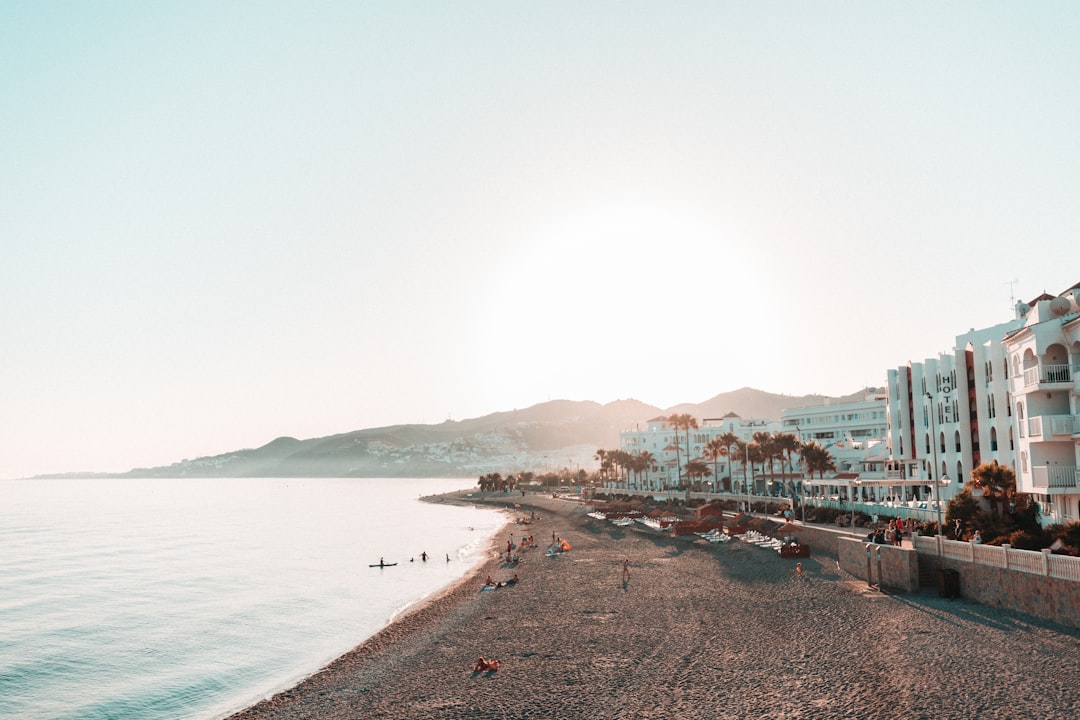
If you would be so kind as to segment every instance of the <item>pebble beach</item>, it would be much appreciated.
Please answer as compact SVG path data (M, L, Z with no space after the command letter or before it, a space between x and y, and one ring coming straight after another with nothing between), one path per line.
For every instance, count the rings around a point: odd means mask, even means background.
M403 615L367 641L292 688L232 716L230 720L497 718L901 718L905 720L1075 718L1080 712L1080 632L1031 617L966 601L940 599L932 588L911 594L880 593L839 570L828 555L801 559L801 567L770 550L737 541L714 545L698 538L674 538L638 528L624 528L586 516L586 505L548 496L486 497L457 494L440 501L522 506L506 510L514 520L537 517L527 524L512 523L493 542L489 560L466 578ZM535 537L538 547L523 550L518 565L506 564L503 551L509 534ZM485 577L505 581L516 573L522 582L492 590L480 590ZM570 543L570 552L545 556L553 535ZM474 672L480 656L500 660L498 672ZM629 560L629 580L623 580L623 560Z

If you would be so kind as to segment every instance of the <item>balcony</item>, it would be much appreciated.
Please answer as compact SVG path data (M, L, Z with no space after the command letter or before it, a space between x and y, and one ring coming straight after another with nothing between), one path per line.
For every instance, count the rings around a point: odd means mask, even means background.
M1038 384L1047 384L1068 383L1072 383L1072 373L1068 364L1040 364L1036 366L1025 370L1023 376L1025 388Z
M1027 420L1027 435L1034 440L1049 440L1056 436L1070 437L1074 433L1076 419L1070 415L1046 415L1033 417Z
M1034 488L1066 488L1071 489L1080 486L1080 477L1075 466L1053 465L1055 466L1032 466Z

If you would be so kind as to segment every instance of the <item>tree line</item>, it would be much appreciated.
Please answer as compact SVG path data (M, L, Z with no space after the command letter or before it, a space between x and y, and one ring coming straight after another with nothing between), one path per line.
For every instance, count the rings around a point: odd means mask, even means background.
M822 479L827 472L835 472L836 466L826 449L815 441L804 443L792 433L757 431L748 442L729 430L704 444L702 456L691 458L690 430L700 428L697 419L685 413L662 418L675 430L675 440L663 449L668 452L674 452L677 469L678 489L700 489L709 477L716 477L725 492L733 492L734 464L741 463L743 471L743 489L756 489L755 467L769 467L769 477L776 477L775 469L779 462L786 490L794 492L794 457L799 458L806 473L812 477L815 473ZM654 454L645 449L634 452L619 449L609 450L600 448L593 457L600 462L600 481L619 479L648 486L650 472L660 472L659 464ZM727 460L728 475L719 478L719 464L721 457ZM680 434L685 437L685 454Z

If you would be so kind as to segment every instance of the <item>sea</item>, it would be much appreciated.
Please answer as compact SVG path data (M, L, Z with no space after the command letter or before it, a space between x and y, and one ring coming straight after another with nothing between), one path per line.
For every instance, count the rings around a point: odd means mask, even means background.
M41 479L0 481L0 717L27 720L211 720L222 718L292 685L377 632L402 611L454 582L483 560L488 541L505 526L506 516L493 509L421 502L420 497L468 488L469 480L423 479ZM397 565L373 568L380 560Z

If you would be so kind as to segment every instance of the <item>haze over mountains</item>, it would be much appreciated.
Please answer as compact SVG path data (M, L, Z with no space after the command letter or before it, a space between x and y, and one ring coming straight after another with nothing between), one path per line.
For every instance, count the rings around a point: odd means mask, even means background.
M864 390L843 397L778 395L744 387L697 404L682 404L663 409L631 399L602 404L590 401L554 400L529 407L461 421L449 420L436 425L414 424L365 429L315 439L278 438L261 447L177 462L167 466L134 469L119 476L132 477L467 477L492 472L541 471L596 466L593 456L598 448L618 448L620 432L662 415L688 413L699 419L719 418L731 412L745 418L779 419L781 410L862 399Z

